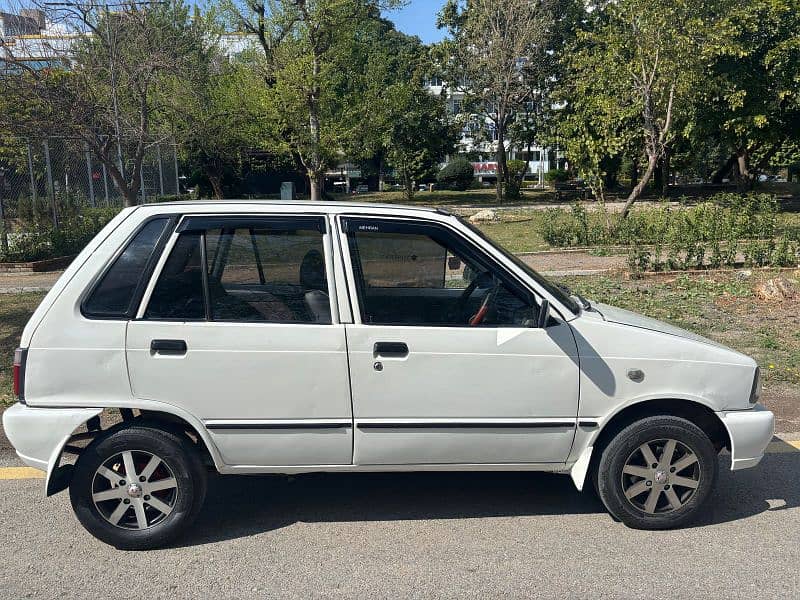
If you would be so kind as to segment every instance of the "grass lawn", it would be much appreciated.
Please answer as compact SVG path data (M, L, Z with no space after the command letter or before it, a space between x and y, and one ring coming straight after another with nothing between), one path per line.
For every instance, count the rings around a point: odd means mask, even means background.
M23 328L44 295L36 293L26 294L0 294L0 404L13 402L13 389L12 372L13 354L18 345Z

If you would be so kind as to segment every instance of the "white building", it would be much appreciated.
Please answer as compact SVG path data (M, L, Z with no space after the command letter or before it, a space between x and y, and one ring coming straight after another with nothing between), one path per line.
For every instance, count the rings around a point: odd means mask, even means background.
M452 119L464 124L457 144L459 153L477 154L478 160L473 162L475 177L482 181L493 181L497 176L496 154L497 150L497 137L494 124L489 118L467 113L464 109L464 93L448 85L439 78L431 77L424 82L427 91L437 96L445 96L448 115ZM532 145L529 156L527 148L523 150L513 147L507 139L505 144L509 160L523 160L529 163L526 179L538 179L542 184L547 171L556 168L560 156L557 151L538 145Z

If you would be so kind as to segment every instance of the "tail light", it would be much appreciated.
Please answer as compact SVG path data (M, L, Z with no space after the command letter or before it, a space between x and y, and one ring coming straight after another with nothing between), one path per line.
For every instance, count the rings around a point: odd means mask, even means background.
M756 404L759 400L761 395L762 389L761 376L760 367L756 367L750 398L750 404Z
M24 394L25 365L27 356L27 349L19 348L15 350L13 366L13 393L21 403L25 403Z

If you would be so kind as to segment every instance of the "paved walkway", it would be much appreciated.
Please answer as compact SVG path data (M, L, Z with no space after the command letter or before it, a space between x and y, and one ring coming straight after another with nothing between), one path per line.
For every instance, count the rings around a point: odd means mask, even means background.
M62 271L55 271L43 273L0 273L0 293L47 292L61 275Z

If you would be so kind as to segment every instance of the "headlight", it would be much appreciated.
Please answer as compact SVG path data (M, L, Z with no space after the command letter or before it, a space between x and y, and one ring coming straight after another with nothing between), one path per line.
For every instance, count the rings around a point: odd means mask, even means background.
M762 389L760 373L760 369L758 366L755 371L754 379L750 399L750 403L755 404L759 401L761 394Z

